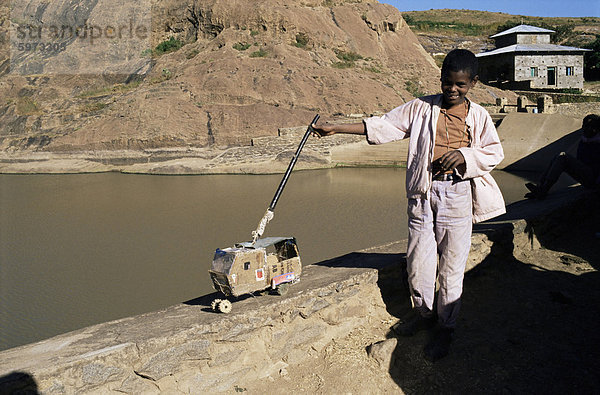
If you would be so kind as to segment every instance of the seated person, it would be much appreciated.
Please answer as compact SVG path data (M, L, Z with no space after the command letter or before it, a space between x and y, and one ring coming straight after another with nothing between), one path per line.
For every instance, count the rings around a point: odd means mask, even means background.
M574 179L585 187L590 188L594 188L600 185L600 116L595 114L589 114L583 120L582 126L583 134L578 144L576 157L563 152L554 157L549 166L544 172L538 184L528 183L525 186L531 191L524 196L530 198L544 199L550 189L556 182L561 174L565 172Z

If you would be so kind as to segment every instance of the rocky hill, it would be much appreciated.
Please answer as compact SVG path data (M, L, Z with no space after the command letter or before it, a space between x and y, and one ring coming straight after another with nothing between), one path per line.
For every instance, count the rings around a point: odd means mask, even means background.
M172 147L224 147L249 144L253 137L276 135L278 128L307 124L317 112L325 117L367 114L388 110L418 95L437 92L439 88L439 70L431 56L425 51L396 8L369 0L185 0L148 0L146 10L138 1L132 10L120 12L121 3L115 0L52 2L41 0L20 0L9 6L6 0L0 1L0 150L7 152L44 151L129 150ZM111 10L123 17L151 14L151 34L146 42L131 42L128 55L124 56L116 49L115 31L107 28L105 40L98 39L89 53L76 38L57 40L60 51L39 53L17 52L19 32L30 26L107 26L115 17ZM510 94L482 86L473 92L474 101L492 103L496 97Z

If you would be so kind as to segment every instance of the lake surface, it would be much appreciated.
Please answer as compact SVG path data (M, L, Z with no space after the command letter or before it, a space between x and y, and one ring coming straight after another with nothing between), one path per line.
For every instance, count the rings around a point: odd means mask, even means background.
M281 179L282 175L152 176L106 173L78 175L0 175L0 350L40 340L89 325L159 309L213 292L207 271L215 249L233 246L237 242L248 241L270 202ZM404 190L405 169L369 169L337 169L296 172L292 174L275 210L275 217L267 227L264 236L296 236L304 266L353 251L406 238L406 200ZM494 172L508 203L520 200L526 191L523 179L505 172Z

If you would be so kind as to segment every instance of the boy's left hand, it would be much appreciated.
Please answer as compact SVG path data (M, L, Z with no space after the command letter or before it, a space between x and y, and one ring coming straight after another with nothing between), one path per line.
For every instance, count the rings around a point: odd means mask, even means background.
M439 162L443 171L448 171L465 165L465 158L459 150L455 150L444 153L439 159Z

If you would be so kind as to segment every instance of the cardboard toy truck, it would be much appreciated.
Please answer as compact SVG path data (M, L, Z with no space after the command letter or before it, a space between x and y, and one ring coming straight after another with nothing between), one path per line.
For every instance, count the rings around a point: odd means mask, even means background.
M253 240L249 242L237 244L234 248L217 249L209 272L214 288L227 296L238 296L264 290L270 288L281 294L285 293L289 285L298 281L302 268L296 241L294 237L274 237L260 238L264 233L267 223L273 218L275 207L302 149L310 135L315 132L312 126L320 119L318 113L307 129L288 167L266 212L260 221L256 230L252 232ZM227 313L231 311L232 305L228 299L215 299L211 304L212 310Z
M302 267L295 238L291 237L267 237L253 242L241 243L232 248L217 249L209 273L213 283L213 287L227 296L237 297L241 295L271 289L281 295L287 292L289 285L298 281L301 273ZM231 302L226 299L216 299L211 306L213 310L227 313L231 311Z

